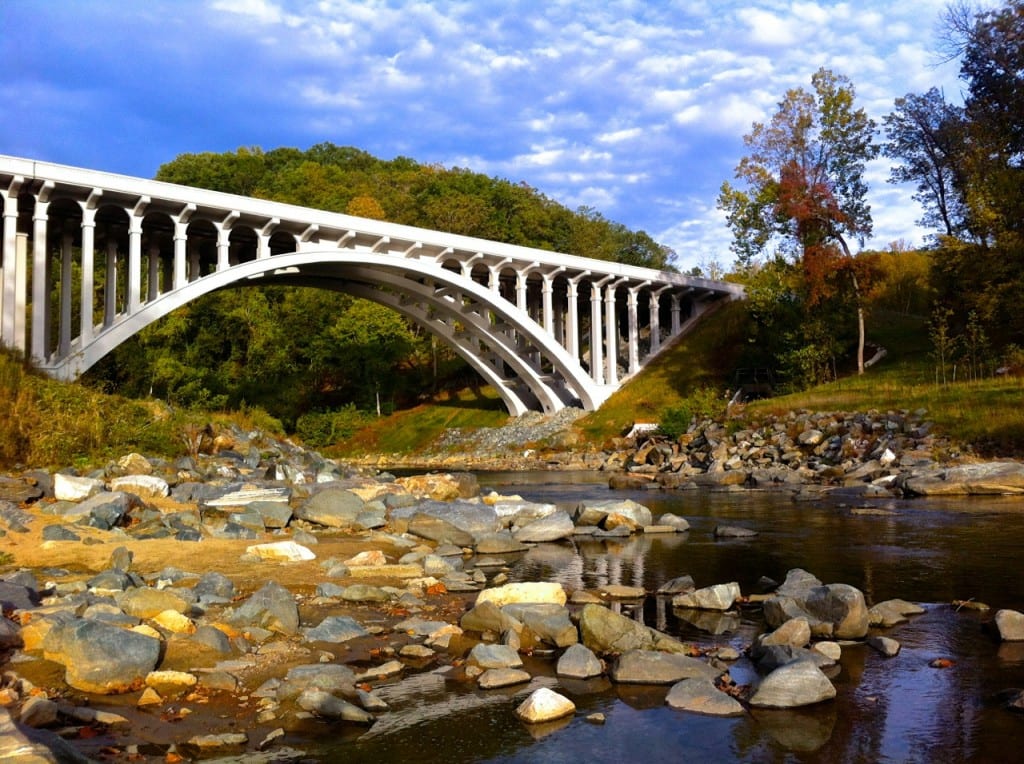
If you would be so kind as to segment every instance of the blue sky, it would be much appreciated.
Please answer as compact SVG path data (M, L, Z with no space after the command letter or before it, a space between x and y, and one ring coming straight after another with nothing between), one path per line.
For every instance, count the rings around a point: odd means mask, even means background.
M0 124L0 153L147 177L180 153L291 146L303 149L323 141L358 147L386 160L400 155L527 183L572 209L584 204L677 250L679 267L731 262L730 234L714 205L720 184L731 177L752 122L768 119L788 88L809 86L811 74L822 65L852 80L861 105L879 122L899 96L939 86L956 102L961 91L956 63L936 65L936 28L946 0L857 0L853 2L558 0L545 2L474 0L434 2L391 0L0 0L0 97L6 106ZM868 169L876 248L900 238L920 244L919 211L908 190L887 184L888 160L878 160Z

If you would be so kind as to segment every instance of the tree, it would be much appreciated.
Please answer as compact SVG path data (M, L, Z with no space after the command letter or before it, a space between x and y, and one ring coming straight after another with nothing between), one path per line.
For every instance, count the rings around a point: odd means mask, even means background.
M963 110L948 103L938 88L932 88L922 95L909 94L895 101L895 110L883 119L888 140L883 149L886 156L903 162L890 168L890 183L917 183L914 199L922 205L924 213L918 223L927 227L938 228L947 236L962 235L967 232L967 214L961 192L964 169L961 164L964 126Z
M775 245L801 262L811 307L831 297L845 283L856 306L858 329L858 370L863 374L864 308L861 282L866 274L853 256L847 238L856 239L861 245L871 233L872 222L864 177L866 163L878 154L879 149L873 140L875 126L862 109L854 109L855 90L847 78L821 68L811 77L812 91L789 89L769 123L756 123L743 141L751 151L736 167L736 177L744 182L746 191L724 182L718 202L734 235L733 250L746 265Z

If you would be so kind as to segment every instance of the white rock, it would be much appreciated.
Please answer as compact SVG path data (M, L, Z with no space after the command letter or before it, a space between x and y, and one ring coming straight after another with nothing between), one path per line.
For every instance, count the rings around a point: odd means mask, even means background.
M476 601L477 605L490 601L499 607L512 603L552 603L564 606L568 598L560 583L544 582L522 582L486 589L480 592Z
M75 476L56 473L54 477L54 495L57 500L66 501L81 501L101 492L104 488L102 481L92 478Z
M547 688L542 687L535 691L515 709L516 716L521 720L528 723L538 723L556 720L574 713L576 709L575 704L567 698Z
M303 561L315 559L316 555L309 549L293 541L283 541L249 546L246 552L266 561L275 561L288 562Z
M134 494L143 498L168 497L170 490L168 484L164 479L155 475L129 475L115 478L110 482L111 491L121 491Z

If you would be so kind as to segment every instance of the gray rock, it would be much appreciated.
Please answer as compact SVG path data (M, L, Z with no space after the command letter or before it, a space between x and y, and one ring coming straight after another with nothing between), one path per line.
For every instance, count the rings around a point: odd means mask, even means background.
M501 530L493 533L485 533L476 537L475 543L477 554L505 554L525 551L528 547L516 540L509 530Z
M599 658L590 649L579 643L575 643L569 646L560 657L556 665L556 675L579 679L587 679L601 675L603 671L603 666Z
M79 752L68 742L55 733L45 730L36 729L18 724L12 718L8 709L0 706L0 760L14 764L94 764L95 760L91 759Z
M793 708L815 704L836 697L835 687L812 661L798 660L777 668L764 679L750 700L751 706L774 708Z
M364 584L355 584L345 588L340 596L342 600L350 602L386 602L391 600L391 595L381 587Z
M289 635L298 633L299 617L296 601L290 592L275 582L269 581L237 608L226 615L227 622L239 626L256 626Z
M481 633L489 631L501 634L513 629L520 629L523 625L510 614L503 611L503 609L493 602L486 600L477 604L463 615L459 622L462 630Z
M613 680L620 683L661 684L673 684L685 678L705 678L710 680L716 678L721 672L703 661L689 656L642 649L626 651L618 658L609 673Z
M555 541L571 537L575 529L574 523L568 513L561 511L556 511L521 527L513 534L516 541L527 543L534 543Z
M302 709L320 717L366 725L370 725L376 720L373 715L351 703L322 690L314 689L309 689L302 692L296 700L296 704Z
M232 651L231 644L229 638L222 630L212 626L203 624L197 627L195 632L187 637L188 639L200 646L211 650L221 655L229 655Z
M806 618L798 617L785 622L772 632L761 636L758 640L758 644L765 647L777 645L790 646L796 648L803 648L809 643L811 636L811 631L809 623Z
M532 677L528 672L522 670L511 668L497 668L485 670L478 680L478 686L482 689L496 689L529 682Z
M717 525L714 530L714 536L717 538L748 538L757 536L758 532L748 528L738 526L724 525Z
M113 694L131 691L143 681L148 673L155 669L160 655L160 641L150 637L93 620L77 619L72 621L55 623L43 640L44 656L65 666L65 681L75 689L100 694Z
M996 461L961 465L932 471L927 474L916 475L905 481L904 490L913 495L978 495L1019 494L1024 493L1024 464L1006 461Z
M42 532L42 537L45 540L62 541L78 541L82 538L70 529L62 525L47 525Z
M907 616L924 613L924 608L900 599L893 599L878 603L869 609L869 625L888 628L908 620Z
M517 668L522 666L522 660L516 651L505 645L479 643L474 646L466 660L466 664L478 666L485 669L498 668Z
M694 591L695 587L692 576L685 575L671 579L660 586L657 590L657 594L670 595L685 593Z
M739 584L734 582L724 584L718 584L674 596L672 601L673 607L720 611L729 610L741 595Z
M184 590L180 593L172 589L155 589L148 587L138 587L129 589L117 597L118 604L127 614L142 618L152 618L165 610L172 610L183 614L189 612L190 606L188 596Z
M666 698L666 703L673 708L714 716L738 716L744 714L744 708L736 699L719 690L711 679L695 677L681 680L672 686Z
M318 626L306 630L305 636L308 641L321 641L335 643L341 643L359 637L369 635L367 631L351 617L343 616L328 616L322 620Z
M648 508L632 500L616 500L586 500L577 505L573 518L578 525L601 525L606 517L613 514L628 517L637 528L653 524L653 516Z
M568 609L552 603L511 603L503 606L502 611L512 616L544 643L558 647L566 647L579 641L577 627L571 622Z
M210 599L215 598L229 600L235 596L235 588L233 583L226 575L213 571L205 572L193 588L195 595L201 599Z
M435 542L439 544L453 544L460 547L472 546L475 541L473 534L459 528L445 519L424 513L417 513L411 517L408 523L408 532L415 535Z
M291 508L286 502L259 500L251 502L248 506L249 509L259 514L262 519L264 527L268 529L277 529L286 527L292 518L293 513Z
M687 531L691 528L689 523L686 519L671 513L664 513L658 520L658 524L670 526L681 532Z
M868 610L862 592L854 587L846 584L832 584L811 590L806 600L806 610L813 616L823 622L832 624L832 632L830 636L836 639L861 639L867 634L869 622Z
M392 510L391 521L409 519L409 532L442 543L451 543L461 546L471 546L474 540L502 529L502 522L493 507L483 504L476 504L464 501L456 501L448 502L425 500L411 507ZM451 535L440 538L426 535L423 531L426 527L424 517L440 520L470 537L470 542L465 542L466 535L459 535L457 540Z
M315 494L300 505L294 512L296 518L320 525L331 527L344 528L352 526L363 509L365 502L356 494L346 489L337 487L330 487Z
M318 690L352 699L356 698L356 674L347 666L329 663L296 666L290 669L285 676L277 685L273 695L280 703L294 700L304 692L311 690Z
M873 635L868 637L866 641L868 645L885 657L894 657L900 652L901 646L897 640L883 636Z
M686 646L672 638L625 616L615 613L603 606L594 604L586 604L581 611L579 618L579 627L581 642L597 654L621 653L636 649L651 650L655 649L679 653L686 652Z

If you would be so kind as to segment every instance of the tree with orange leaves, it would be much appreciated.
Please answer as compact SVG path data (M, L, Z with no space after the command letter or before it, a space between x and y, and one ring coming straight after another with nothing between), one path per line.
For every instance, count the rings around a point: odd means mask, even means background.
M865 282L870 273L869 261L854 257L847 240L856 240L862 245L873 229L870 208L866 201L867 185L864 179L866 163L878 155L879 147L874 143L875 123L854 106L855 90L847 78L820 68L811 78L812 92L801 88L789 90L768 123L755 123L744 141L751 153L740 161L735 173L746 189L723 183L718 202L734 235L732 249L742 265L749 265L762 255L783 252L802 264L809 307L813 308L844 294L855 303L858 319L858 370L863 374Z

